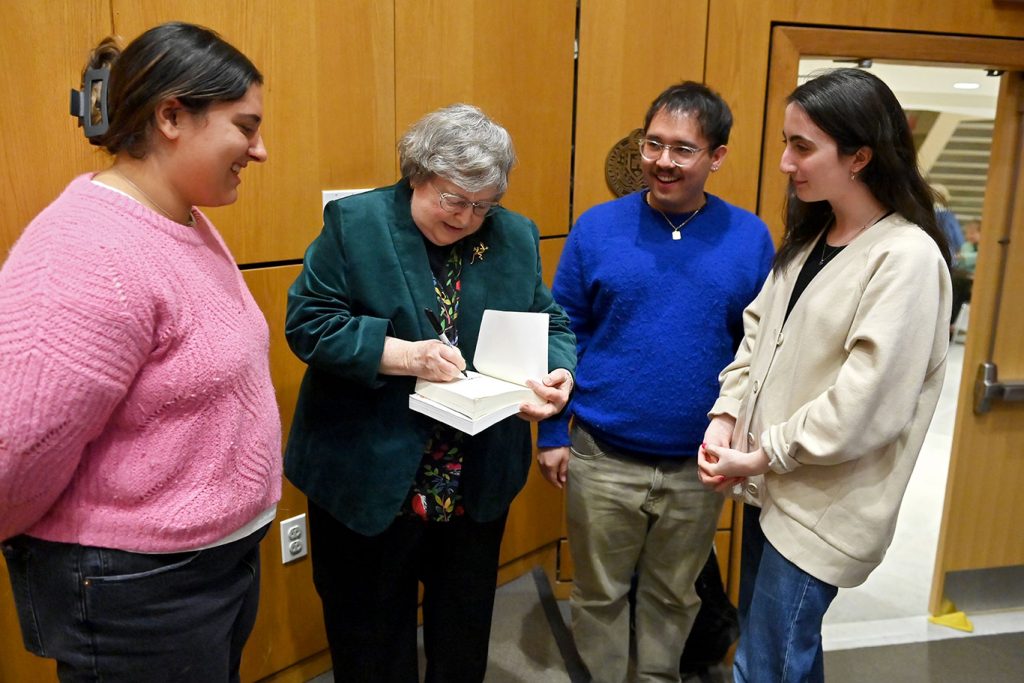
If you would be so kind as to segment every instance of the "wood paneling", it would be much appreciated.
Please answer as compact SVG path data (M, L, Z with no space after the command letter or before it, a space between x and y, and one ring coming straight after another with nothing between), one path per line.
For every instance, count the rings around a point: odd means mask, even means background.
M563 250L565 242L565 238L549 238L541 240L540 245L540 249L542 264L543 278L549 289L553 284L553 279L555 275L562 250Z
M92 48L112 30L109 8L104 0L85 0L69 3L3 2L4 27L0 39L0 63L4 64L3 80L6 102L0 109L0 129L3 141L0 147L0 185L4 194L0 206L0 261L5 260L10 247L35 215L56 198L75 175L106 166L109 157L85 139L76 119L69 115L69 89L81 87L81 72Z
M511 506L501 549L499 564L503 565L543 546L556 543L561 536L561 526L559 522L562 508L561 492L550 485L542 476L535 462L536 454L534 449L527 484L516 498ZM536 427L532 427L532 433L536 436Z
M267 0L251 0L242 11L235 4L185 0L170 5L156 0L113 0L115 28L129 41L148 27L164 21L181 18L210 27L245 53L265 75L263 133L269 156L266 164L251 164L244 173L239 202L209 212L240 264L300 258L322 225L320 190L366 187L389 183L396 179L393 128L394 104L392 6L363 0L341 4L324 0L306 0L284 3Z
M544 236L568 233L573 77L573 43L575 28L575 3L570 0L516 0L499 4L489 0L395 0L395 58L397 135L429 111L457 102L473 103L509 130L519 156L503 204L534 219Z
M245 649L242 670L242 680L257 680L314 655L327 647L318 597L313 586L309 556L286 565L282 564L279 528L279 521L307 512L306 497L285 479L276 518L261 546L261 601L256 625ZM271 334L270 365L282 421L283 438L287 438L300 383L305 367L291 352L284 337L284 323L286 307L286 291L300 271L300 265L249 270L244 273L245 279L268 321Z
M88 143L74 118L69 115L69 89L80 88L81 71L92 48L112 30L108 3L98 0L71 3L46 3L4 2L4 28L0 29L0 62L5 65L3 80L7 101L0 109L0 129L3 133L0 148L0 185L3 189L3 200L0 204L0 262L5 261L11 246L34 216L57 197L73 176L105 166L110 157ZM0 561L0 671L0 681L56 681L55 662L33 656L24 649L6 564Z
M611 148L633 130L642 127L645 114L651 102L669 85L685 80L703 81L707 2L667 2L663 0L638 0L626 3L619 0L581 0L580 15L573 209L574 219L591 206L615 198L605 182L605 162Z
M318 49L309 51L307 58L315 59L318 71L317 90L306 94L306 98L317 103L318 148L321 189L346 189L371 188L393 183L398 177L395 126L395 70L394 3L375 0L349 0L345 2L318 0L316 4Z

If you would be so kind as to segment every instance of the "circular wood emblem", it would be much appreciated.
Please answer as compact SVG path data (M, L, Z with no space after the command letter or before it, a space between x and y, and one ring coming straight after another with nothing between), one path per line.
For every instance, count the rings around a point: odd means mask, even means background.
M606 181L609 188L617 197L621 197L646 187L643 178L640 164L641 160L637 140L643 133L642 129L636 128L612 147L608 154L605 167Z

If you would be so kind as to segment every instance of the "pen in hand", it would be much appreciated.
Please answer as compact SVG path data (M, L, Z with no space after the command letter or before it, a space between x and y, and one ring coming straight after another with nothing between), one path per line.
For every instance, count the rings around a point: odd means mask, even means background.
M431 326L437 335L440 341L449 347L455 348L445 334L439 319L432 309L428 308L423 308L424 312ZM469 378L465 370L460 371L463 376Z

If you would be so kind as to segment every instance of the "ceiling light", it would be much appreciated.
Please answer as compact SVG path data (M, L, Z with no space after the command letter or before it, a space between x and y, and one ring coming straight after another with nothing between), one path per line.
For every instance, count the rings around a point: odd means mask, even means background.
M953 84L953 88L963 90L972 90L980 88L980 84L975 82L958 82Z

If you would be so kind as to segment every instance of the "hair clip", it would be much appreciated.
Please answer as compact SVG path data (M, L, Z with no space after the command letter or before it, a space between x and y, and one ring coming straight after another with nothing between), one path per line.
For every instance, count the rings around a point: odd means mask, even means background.
M78 118L79 126L84 128L84 135L88 138L105 133L109 127L108 107L107 98L110 72L109 68L89 68L85 72L81 91L71 89L70 96L70 114ZM98 104L99 108L99 121L95 123L92 120L91 93L95 84L99 84Z

